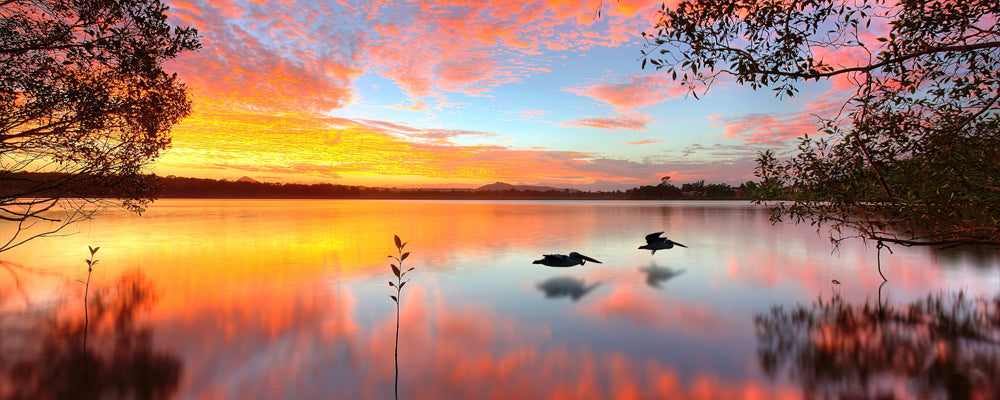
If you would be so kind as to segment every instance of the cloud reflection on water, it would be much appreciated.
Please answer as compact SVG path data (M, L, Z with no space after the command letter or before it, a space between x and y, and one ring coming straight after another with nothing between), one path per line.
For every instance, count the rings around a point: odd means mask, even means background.
M769 224L766 210L741 203L580 202L252 201L158 201L143 217L111 215L84 226L79 235L39 242L5 255L5 262L58 273L61 280L35 273L20 274L21 287L0 270L0 308L6 312L29 304L42 304L79 275L77 253L91 243L102 246L102 269L94 278L106 282L122 270L139 267L157 287L158 302L140 318L152 327L153 349L174 355L184 364L175 394L182 398L390 398L392 391L393 307L384 290L388 273L384 260L393 232L407 237L416 251L410 259L421 271L402 305L400 327L400 398L501 397L534 398L803 398L801 382L783 375L771 380L758 361L753 316L775 305L790 305L831 292L831 278L844 282L837 289L847 302L874 298L881 279L874 271L873 253L858 245L847 245L835 253L808 227ZM891 281L883 297L896 305L933 291L962 287L975 294L996 294L996 268L978 266L991 255L937 255L924 249L901 249L883 263ZM540 268L529 261L539 253L577 249L604 262L566 269ZM691 248L651 255L634 247L646 233L662 230L679 237ZM548 301L537 286L559 276L571 283L567 301Z

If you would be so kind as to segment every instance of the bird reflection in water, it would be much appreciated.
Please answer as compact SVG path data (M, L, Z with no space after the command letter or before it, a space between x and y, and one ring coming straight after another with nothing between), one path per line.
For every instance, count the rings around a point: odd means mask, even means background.
M169 398L177 389L182 369L182 362L175 355L154 350L152 329L136 321L140 313L151 307L155 301L152 282L139 272L124 275L111 287L91 289L90 303L91 313L89 317L90 337L85 349L82 340L86 323L83 313L68 315L56 309L48 310L48 314L25 310L24 315L4 315L10 320L24 323L0 325L0 335L5 343L20 343L15 347L6 347L0 354L0 398L21 399L65 399L132 398L146 399ZM73 303L78 299L68 296L62 302Z
M536 286L545 293L546 298L552 298L569 297L575 302L590 292L600 284L596 283L588 285L582 280L568 276L554 277L544 281Z
M685 272L685 270L677 270L667 267L661 267L653 264L648 267L640 268L640 269L646 276L646 282L650 287L661 288L661 284L671 279L672 279Z
M908 305L850 304L837 297L829 301L818 300L808 307L800 305L790 310L778 307L755 317L759 360L764 371L773 378L786 373L793 380L801 382L805 398L914 398L995 399L1000 397L1000 299L971 299L960 293L950 295L936 294Z

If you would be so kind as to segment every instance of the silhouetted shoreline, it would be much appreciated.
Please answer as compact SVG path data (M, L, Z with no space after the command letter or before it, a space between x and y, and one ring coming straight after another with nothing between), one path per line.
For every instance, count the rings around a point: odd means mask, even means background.
M429 189L425 188L391 188L343 185L324 183L315 184L258 182L248 178L235 181L170 176L162 177L152 175L146 177L156 189L155 198L273 199L431 199L482 200L749 200L748 192L741 187L733 187L727 184L686 183L679 187L667 183L641 186L627 190L605 191L587 191L546 187L495 183L476 188ZM103 193L100 185L89 186L81 183L75 190L77 197L115 197L113 193ZM60 174L24 174L19 182L23 185L59 178ZM19 187L8 187L0 192L23 190Z

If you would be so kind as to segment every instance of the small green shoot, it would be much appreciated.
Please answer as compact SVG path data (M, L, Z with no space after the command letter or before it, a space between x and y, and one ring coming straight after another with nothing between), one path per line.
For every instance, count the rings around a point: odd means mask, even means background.
M390 298L397 303L397 309L401 294L401 290L409 280L403 280L403 277L409 272L416 269L412 267L404 271L403 268L403 261L407 259L411 252L402 252L406 245L406 243L401 241L398 235L394 235L394 239L397 250L397 255L390 255L387 257L393 259L397 262L389 264L396 279L394 283L391 279L388 283L389 286L396 289L396 295L390 295Z
M402 289L409 280L403 280L404 276L415 268L411 267L408 269L404 270L403 263L409 256L410 252L403 252L407 242L403 242L398 235L394 235L394 242L397 249L397 255L391 255L387 256L396 262L391 264L391 269L395 277L395 282L391 280L388 283L389 287L396 289L396 295L389 295L396 305L396 321L395 344L394 358L395 362L395 381L394 390L395 396L398 400L398 377L399 373L398 354L399 321L401 294Z

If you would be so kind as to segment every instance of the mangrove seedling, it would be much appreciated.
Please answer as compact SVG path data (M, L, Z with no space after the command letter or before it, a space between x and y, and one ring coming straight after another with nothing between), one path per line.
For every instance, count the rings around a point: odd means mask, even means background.
M85 284L84 304L85 306L85 321L84 336L83 340L84 350L86 350L87 334L89 326L89 308L88 303L89 285L93 268L99 261L94 258L96 253L101 247L94 247L88 246L90 257L84 260L88 266L87 282L79 281Z
M391 269L395 277L395 282L391 280L387 283L390 287L395 289L396 295L389 295L396 305L396 321L395 344L394 354L395 368L395 377L394 392L397 399L398 397L398 377L399 373L398 362L399 312L399 306L401 299L401 291L404 286L409 280L402 280L406 274L415 269L412 267L403 271L403 263L409 256L411 252L402 252L407 242L402 242L398 235L394 235L394 242L397 249L397 255L389 255L388 258L394 259L396 263L391 263Z

